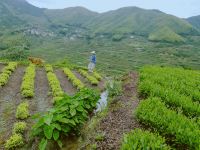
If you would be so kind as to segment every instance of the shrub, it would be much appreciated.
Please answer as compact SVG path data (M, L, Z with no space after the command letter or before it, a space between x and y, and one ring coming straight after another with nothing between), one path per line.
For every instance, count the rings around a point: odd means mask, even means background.
M72 80L73 85L77 87L79 89L80 89L84 88L84 84L73 74L69 68L64 68L64 70L63 70L66 75L71 82Z
M23 146L24 142L23 143L23 138L21 134L14 134L6 141L5 146L5 148L9 150L12 149L12 150L20 147Z
M106 84L106 86L110 96L113 97L113 96L117 96L121 95L123 90L122 89L122 85L121 81L114 81L116 80L109 82Z
M14 134L23 134L27 127L26 123L24 122L18 122L14 124L13 133Z
M28 108L29 106L28 102L24 102L22 103L17 107L16 116L17 119L23 119L21 120L28 118L29 116L29 112Z
M45 67L45 69L47 73L52 72L53 74L53 68L50 64L46 64Z
M178 114L174 111L170 110L161 102L159 98L151 98L149 99L141 102L136 111L136 115L139 120L145 124L153 127L163 134L170 135L175 137L177 143L180 143L188 145L191 149L199 149L200 147L200 131L198 125L193 121L181 114Z
M40 137L41 141L39 145L39 150L44 150L48 141L48 140L52 140L58 143L59 146L62 147L61 137L69 135L71 131L75 132L80 130L80 128L87 119L88 117L88 113L92 111L96 106L97 101L100 97L99 93L90 89L82 89L73 96L65 96L61 99L55 103L54 107L45 114L41 115L37 118L36 123L33 127L32 131L32 135Z
M55 100L56 97L63 97L64 93L60 85L60 83L55 74L51 72L48 72L47 75L48 80L51 88L52 94Z
M99 81L95 78L87 73L87 71L80 69L79 68L79 73L85 77L87 79L88 79L89 82L93 85L98 85Z
M35 71L35 65L31 64L27 67L27 68L25 72L25 75L24 75L21 87L21 93L23 97L29 98L34 97L34 87Z
M136 129L125 135L124 136L121 148L121 150L139 150L137 149L146 150L170 150L170 147L165 144L165 139L161 137L161 136L157 134L151 133L148 131L143 131L140 129Z
M93 75L97 80L101 81L102 79L101 75L95 71L94 70Z
M10 76L15 69L16 69L17 65L17 63L13 62L11 62L7 65L9 66L7 66L3 69L1 74L0 75L0 87L4 86L8 81L10 77Z

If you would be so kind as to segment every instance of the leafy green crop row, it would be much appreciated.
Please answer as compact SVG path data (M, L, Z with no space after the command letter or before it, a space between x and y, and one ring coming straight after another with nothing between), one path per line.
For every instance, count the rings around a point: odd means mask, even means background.
M29 116L29 106L28 102L24 102L20 104L17 108L16 114L16 118L19 119L23 120L28 118Z
M45 150L48 141L55 141L62 148L62 144L61 140L63 136L68 136L71 132L72 131L79 131L84 122L88 119L88 113L92 111L96 106L96 104L99 98L100 98L99 94L95 91L88 89L82 89L73 96L65 96L61 99L55 103L54 107L45 114L40 115L35 117L37 118L36 123L33 127L32 132L33 136L35 136L40 137L41 141L39 145L39 149L41 150Z
M143 131L140 129L136 129L125 135L124 136L121 148L121 150L170 150L170 147L165 144L165 139L160 136L160 135L152 133L148 131Z
M29 98L34 97L34 88L35 72L35 65L31 64L27 67L27 68L25 72L25 75L24 75L22 84L21 89L21 93L23 97Z
M64 93L60 85L60 83L55 74L53 73L51 68L53 67L50 66L50 64L48 68L49 68L51 69L47 69L46 67L47 75L47 77L51 88L52 94L54 98L54 102L62 98L64 94Z
M149 80L164 87L165 88L173 89L176 93L179 93L183 95L191 97L194 101L200 101L200 71L186 70L185 70L181 68L171 68L167 67L161 68L163 67L158 67L152 66L154 67L145 67L141 69L140 75L140 79L141 81L145 80Z
M140 83L139 88L140 94L147 96L153 96L160 97L162 101L163 101L172 107L178 107L178 108L183 110L183 113L187 115L188 116L200 116L200 104L197 102L193 102L190 97L183 95L177 92L172 89L163 87L158 84L154 84L156 83L149 81L151 80L142 80Z
M53 69L52 65L48 64L46 64L45 67L45 69L47 73L52 72L53 74Z
M16 122L14 125L12 132L12 134L8 140L7 140L5 144L5 148L10 150L11 148L11 150L16 149L23 146L24 145L24 141L23 136L24 133L27 128L27 124L25 122L19 121L21 122ZM28 118L29 117L28 102L22 102L17 108L16 114L16 118L20 120L23 120Z
M89 82L93 85L98 85L99 81L94 77L88 74L88 72L84 70L80 69L78 70L80 74L84 76L84 77L88 79Z
M102 76L98 73L95 71L94 70L93 75L97 80L101 81L102 80Z
M17 63L13 62L11 62L7 65L9 66L7 66L3 69L1 74L0 75L0 87L4 86L8 81L10 76L15 69L16 69L17 65Z
M160 132L164 134L174 136L177 143L182 143L180 144L186 145L192 149L196 150L200 150L200 133L199 126L193 121L181 114L178 114L174 111L168 109L165 105L159 98L151 98L142 102L141 102L136 111L136 115L139 120L145 124L155 128Z
M69 68L64 68L64 70L63 70L66 75L71 82L72 80L73 85L77 87L79 89L80 89L84 88L84 84L73 74Z

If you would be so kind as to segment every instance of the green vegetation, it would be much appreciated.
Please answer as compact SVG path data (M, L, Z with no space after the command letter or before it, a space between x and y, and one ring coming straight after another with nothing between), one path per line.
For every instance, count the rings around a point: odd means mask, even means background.
M23 134L27 127L27 124L24 122L17 122L14 124L13 133L14 134Z
M88 72L82 69L80 69L78 70L80 74L84 76L87 80L88 79L89 82L93 85L98 85L99 81L94 77L89 74L88 73Z
M54 73L52 65L48 64L46 64L45 67L46 73L47 71L47 76L49 83L50 84L53 97L53 104L56 100L57 101L63 98L64 92L61 87L60 85L60 81L59 81Z
M121 148L121 150L145 150L150 149L155 150L170 150L171 148L165 144L165 139L160 136L157 134L150 133L149 131L143 131L140 129L136 129L125 135L124 136Z
M141 102L136 111L136 115L139 120L143 123L145 124L153 127L161 133L165 135L170 135L175 137L175 142L178 143L185 144L192 149L196 149L196 150L200 148L200 135L199 126L193 121L181 114L178 114L174 111L170 110L166 107L164 103L161 102L159 98L149 98L149 99L142 102Z
M101 81L102 80L102 76L98 73L95 71L94 70L93 75L97 80Z
M16 69L17 65L17 63L13 62L11 62L7 65L9 66L7 66L3 69L1 74L0 75L0 87L4 86L8 81L10 76L15 69Z
M23 78L23 81L21 87L21 93L23 97L28 98L34 97L34 88L35 72L35 65L31 64L27 67L27 68L25 72L25 74Z
M109 96L113 97L116 96L120 96L121 95L123 91L122 87L122 83L123 82L114 80L109 82L106 84L106 87L109 93Z
M64 134L65 136L69 135L71 131L79 131L84 122L88 119L88 113L90 113L96 106L96 104L100 96L97 92L89 89L82 89L82 90L71 97L67 96L64 97L55 103L54 108L53 108L45 114L40 116L39 117L36 124L33 127L32 132L33 136L37 136L40 137L41 141L39 145L39 150L43 150L45 149L48 142L49 141L55 141L62 148L62 144L61 139Z
M16 114L16 118L19 119L23 120L29 117L29 106L28 102L24 102L20 104L17 108Z
M16 149L24 145L24 143L23 138L21 134L14 134L6 141L5 146L6 149L11 150Z
M162 28L159 30L157 30L149 35L148 39L152 41L160 41L173 42L175 43L184 42L184 41L183 37L182 37L171 30L169 28L165 27L163 28Z
M64 70L63 70L66 75L71 82L72 80L73 85L77 87L79 89L80 89L84 88L84 84L73 74L69 68L64 68Z
M190 116L199 116L200 114L200 104L192 101L199 101L200 97L199 87L200 83L199 78L200 80L200 72L198 71L186 70L177 68L173 68L165 67L166 68L158 67L145 67L141 70L140 77L140 81L139 90L141 95L146 96L151 96L160 97L162 101L174 108L174 107L182 110L185 115Z
M53 102L54 100L54 102L62 98L64 94L64 93L60 85L60 83L56 76L52 71L52 69L49 65L49 67L46 67L46 71L50 71L48 72L47 73L47 77L51 88L52 94L54 98Z
M52 72L53 73L54 72L53 69L52 65L48 64L46 64L45 67L45 69L47 73Z
M35 7L22 0L15 0L15 2L8 0L2 0L0 6L4 13L3 15L0 15L1 24L0 35L0 55L5 56L0 58L11 60L15 59L20 60L26 59L28 53L29 55L43 58L48 63L53 63L67 59L76 65L87 66L89 54L91 50L97 51L97 66L98 70L106 74L111 75L115 74L120 75L132 70L138 69L147 64L154 64L176 66L181 66L187 68L200 69L200 44L199 31L184 19L169 15L157 10L147 10L134 7L129 7L123 8L113 11L100 14L93 12L81 7L69 8L61 10L48 10ZM10 58L5 57L9 48L8 56L13 56ZM152 42L148 37L155 40L160 42ZM184 41L185 42L172 43L175 41ZM112 40L117 38L117 42Z

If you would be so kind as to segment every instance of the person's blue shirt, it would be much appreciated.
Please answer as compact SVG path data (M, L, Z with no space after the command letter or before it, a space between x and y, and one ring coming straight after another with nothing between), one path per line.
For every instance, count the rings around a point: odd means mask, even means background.
M90 58L90 62L94 63L95 65L96 63L96 55L92 55Z

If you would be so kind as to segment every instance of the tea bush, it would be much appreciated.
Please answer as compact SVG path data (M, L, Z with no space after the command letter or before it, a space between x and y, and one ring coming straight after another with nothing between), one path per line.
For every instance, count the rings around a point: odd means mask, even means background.
M14 134L6 141L5 145L5 149L12 150L17 149L19 147L23 146L24 144L23 138L21 134Z
M29 106L28 102L24 102L22 103L17 107L16 116L17 119L23 119L21 120L28 118L29 116L29 108L28 110Z
M179 143L188 145L191 149L198 150L200 147L200 132L198 124L181 114L178 114L174 111L168 109L165 105L159 98L150 98L147 100L145 100L141 102L136 111L136 115L139 120L143 123L152 127L153 127L161 133L168 135L174 136L176 140L176 143Z
M87 79L88 79L89 82L93 85L98 85L99 81L94 77L88 74L88 72L84 70L80 69L79 68L79 73L85 77Z
M157 134L152 133L148 131L143 131L140 129L135 129L129 133L124 135L122 144L121 149L122 150L170 150L171 148L165 143L165 139L159 135Z
M73 74L69 68L64 68L63 72L64 70L64 72L68 78L73 84L75 86L79 89L80 89L84 88L84 84Z
M34 97L34 88L35 72L35 65L31 64L27 67L27 68L25 72L25 75L24 75L21 87L21 93L23 97L28 98Z
M10 77L10 76L12 73L17 67L17 63L13 62L10 62L2 71L2 73L0 75L0 87L4 86L8 81Z
M18 122L14 124L13 133L14 134L23 134L27 127L27 124L24 122Z

